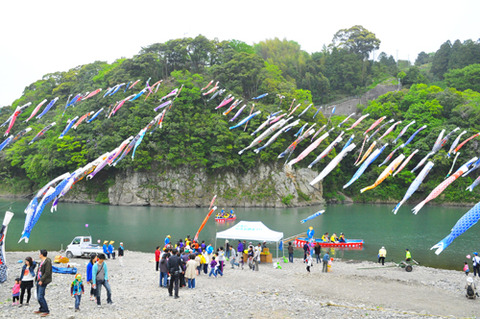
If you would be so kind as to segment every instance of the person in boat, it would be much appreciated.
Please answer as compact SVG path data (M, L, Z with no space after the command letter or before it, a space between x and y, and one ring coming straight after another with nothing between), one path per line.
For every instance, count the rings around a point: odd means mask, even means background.
M231 208L230 213L230 217L233 218L235 217L235 213L233 209L234 208Z
M412 260L412 256L411 253L407 247L406 252L406 256L405 261L410 261Z
M326 243L329 242L329 235L327 231L322 237L322 239L321 237L322 241Z
M333 233L330 239L331 242L333 243L337 243L338 241L338 235L337 237L336 233Z
M346 241L345 237L343 233L341 233L339 239L337 240L341 243L346 243Z

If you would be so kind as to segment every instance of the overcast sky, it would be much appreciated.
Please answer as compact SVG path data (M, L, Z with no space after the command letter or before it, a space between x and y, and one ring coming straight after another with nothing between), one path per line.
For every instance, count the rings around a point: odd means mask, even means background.
M334 35L338 30L360 25L372 32L381 40L380 52L413 62L420 51L434 52L447 40L478 40L480 36L480 0L437 1L417 0L390 1L386 0L318 1L272 1L266 0L212 1L162 1L84 0L80 1L58 0L24 0L20 1L6 0L0 2L0 106L9 105L22 94L24 88L48 73L62 71L98 60L112 62L117 58L134 56L143 46L183 37L194 37L201 34L210 39L217 38L221 40L236 39L252 44L268 39L277 38L297 41L306 52L320 51L324 45L330 44Z

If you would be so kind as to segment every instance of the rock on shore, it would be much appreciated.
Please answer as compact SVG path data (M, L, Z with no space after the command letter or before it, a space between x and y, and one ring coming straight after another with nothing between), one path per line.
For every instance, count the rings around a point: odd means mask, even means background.
M466 278L463 272L415 266L413 271L409 273L399 267L383 267L371 262L344 261L334 260L331 273L321 273L321 264L314 263L311 273L306 272L305 264L299 258L289 264L281 263L282 269L274 269L271 264L260 264L260 271L233 269L227 264L224 276L217 278L201 275L197 277L195 289L181 288L179 300L169 297L166 289L158 287L159 273L155 271L154 254L126 251L122 268L118 260L107 260L114 304L106 305L106 292L102 288L102 308L97 308L95 302L89 301L89 288L82 299L80 312L74 312L74 300L70 295L69 288L74 275L54 274L52 283L47 288L46 298L51 312L50 318L139 318L154 317L161 318L178 316L182 318L295 318L305 317L316 318L322 317L335 318L416 318L425 316L432 317L476 317L480 312L480 300L466 300L464 287ZM11 306L11 290L15 277L19 276L22 264L16 262L30 256L38 260L38 252L7 252L9 275L8 281L0 286L0 318L39 318L32 311L39 309L36 300L32 300L29 307ZM72 263L77 263L79 272L85 277L87 259L72 259ZM54 257L59 252L50 252L49 257Z

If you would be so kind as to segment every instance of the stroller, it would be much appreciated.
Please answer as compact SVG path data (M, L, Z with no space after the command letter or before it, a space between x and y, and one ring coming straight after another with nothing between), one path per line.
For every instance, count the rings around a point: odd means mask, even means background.
M476 291L476 287L471 277L468 277L467 279L467 283L465 287L466 291L466 298L471 299L476 299L477 296L479 296L477 292Z

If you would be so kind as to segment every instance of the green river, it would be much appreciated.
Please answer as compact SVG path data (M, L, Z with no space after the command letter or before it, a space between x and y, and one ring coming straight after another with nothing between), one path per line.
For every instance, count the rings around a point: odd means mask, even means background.
M413 258L425 266L462 270L466 255L480 250L480 226L476 225L457 239L438 257L430 248L449 233L455 223L470 207L425 206L417 216L410 213L411 206L405 205L396 216L390 212L394 205L372 205L354 204L352 205L334 205L276 209L270 208L235 208L237 220L260 221L273 230L280 231L287 237L306 231L309 226L314 227L316 237L320 237L323 232L335 233L345 232L346 238L364 239L364 250L336 250L335 255L343 258L376 261L378 250L383 245L387 250L387 260L399 261L405 257L405 247L412 251ZM28 200L0 199L0 207L2 211L11 210L15 215L8 229L6 244L6 251L30 251L45 248L49 250L58 250L67 246L76 235L92 235L94 242L101 240L115 240L115 248L122 240L126 249L153 253L156 246L163 245L165 236L170 234L173 242L190 234L192 239L207 212L207 208L183 208L137 207L59 203L57 212L51 213L49 204L32 232L29 243L18 243L25 220L24 208L28 205ZM213 244L215 240L215 233L226 229L235 223L220 224L215 222L213 215L200 235L200 239ZM321 209L327 209L324 214L304 224L299 221ZM300 257L303 253L301 249L297 249L296 256ZM219 240L217 246L223 245Z

